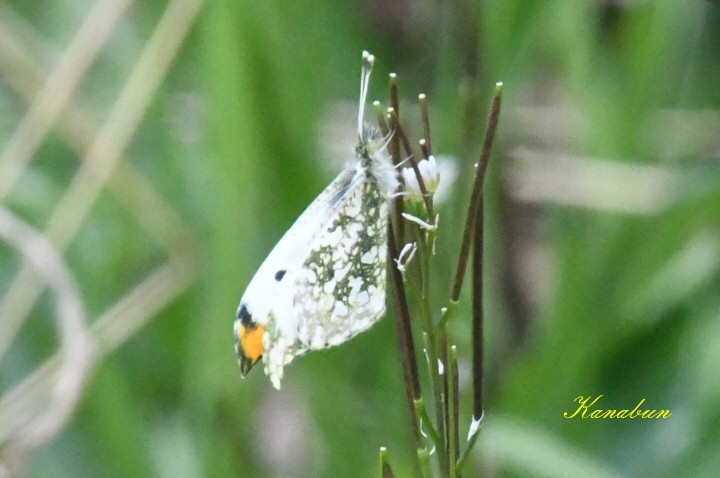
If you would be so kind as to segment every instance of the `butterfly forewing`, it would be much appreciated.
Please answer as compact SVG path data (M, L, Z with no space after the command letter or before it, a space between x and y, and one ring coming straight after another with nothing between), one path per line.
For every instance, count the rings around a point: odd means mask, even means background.
M352 185L357 176L353 169L349 168L344 171L312 202L284 235L270 253L254 276L241 300L238 312L245 307L252 321L263 324L268 321L270 310L277 302L273 299L277 297L282 288L289 288L292 283L291 277L306 258L308 245L312 243L317 235L321 233L327 222L331 220L338 201Z

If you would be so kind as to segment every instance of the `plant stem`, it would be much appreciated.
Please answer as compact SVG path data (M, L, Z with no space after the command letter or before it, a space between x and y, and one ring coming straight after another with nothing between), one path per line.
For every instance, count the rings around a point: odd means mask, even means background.
M435 223L435 217L432 196L428 191L418 167L418 163L413 153L408 139L404 132L399 120L399 117L394 109L390 109L389 112L394 130L394 135L399 137L408 155L407 158L414 172L426 209L429 224L434 225Z
M430 465L430 456L429 451L425 448L419 448L417 451L419 463L420 463L420 467L423 478L432 478L433 476Z
M445 328L438 328L437 334L440 360L444 371L441 378L441 383L443 394L443 401L440 405L443 418L443 422L445 433L445 441L446 445L443 451L445 458L445 465L444 472L446 477L451 477L451 471L449 447L450 439L450 411L448 399L449 395L448 368L448 347L447 332Z
M473 422L471 423L471 427L468 438L468 442L466 447L459 458L457 468L459 472L463 467L479 436L479 428L480 424L484 417L483 415L479 418L473 418Z
M445 423L443 382L438 370L439 364L438 347L436 330L432 320L429 303L429 266L431 254L427 246L424 231L417 227L412 228L416 233L419 261L418 260L421 285L420 311L424 334L428 363L433 391L433 406L435 410L436 427L442 440L442 446L436 449L442 470L447 470L447 459L445 451L447 442L444 438L445 432Z
M472 312L473 316L472 329L473 351L473 418L468 444L458 463L458 469L462 466L473 448L479 434L478 428L484 415L484 403L483 330L484 326L483 295L484 220L484 196L482 186L493 141L499 118L502 90L502 84L498 82L491 107L485 139L478 166L477 174L467 218L463 246L465 246L465 238L471 236L473 245L472 264L473 277L472 282L473 295ZM456 276L457 293L458 297L462 280L461 276L458 284Z
M385 109L380 101L374 101L372 104L376 114L377 122L378 120L378 125L383 136L387 136L390 132L390 128L386 120L385 115Z
M499 120L502 96L502 83L497 83L488 119L486 132L479 160L477 164L475 178L466 220L456 272L451 293L451 302L458 302L466 269L475 222L482 194L489 159Z
M385 447L381 447L380 450L381 478L394 478L394 474L390 465L389 460L387 449Z
M424 137L428 155L432 154L432 145L430 129L429 115L427 99L425 94L420 94L418 98L420 105L422 121L423 125Z
M418 421L421 422L421 427L426 430L436 449L438 450L445 446L442 438L433 424L432 420L429 416L423 398L415 401L415 406L418 417Z
M473 378L473 417L481 417L483 413L483 396L484 392L483 385L484 378L483 357L483 337L484 321L483 298L483 265L484 243L484 207L483 194L478 208L474 231L472 269L473 274L472 283L473 294L472 303L472 312L473 320L472 324Z
M411 415L411 423L418 448L422 446L422 438L415 411L415 400L421 399L421 393L418 370L408 304L401 272L397 268L393 260L398 257L396 241L392 225L388 221L388 265L390 272L395 309L395 314L398 330L404 379L409 411Z
M456 346L452 346L450 350L449 359L449 366L446 372L448 384L448 397L447 401L448 405L448 457L450 476L452 478L457 478L457 464L459 443L458 430L458 407L459 403L458 398L457 355L457 351Z

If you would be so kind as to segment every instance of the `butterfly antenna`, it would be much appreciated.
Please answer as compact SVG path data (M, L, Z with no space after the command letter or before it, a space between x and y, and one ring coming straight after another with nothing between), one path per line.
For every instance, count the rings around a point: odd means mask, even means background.
M361 141L363 137L363 125L364 111L369 83L370 76L374 61L374 56L367 51L363 51L362 58L361 83L358 119L358 136Z

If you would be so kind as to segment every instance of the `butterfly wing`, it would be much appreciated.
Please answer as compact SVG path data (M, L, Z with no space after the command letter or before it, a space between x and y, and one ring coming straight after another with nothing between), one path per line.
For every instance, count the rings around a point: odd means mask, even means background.
M308 257L304 262L295 279L294 313L297 318L297 340L309 349L321 349L340 344L371 326L384 314L385 305L387 201L381 195L376 182L367 178L348 193L343 205L328 226L317 238Z
M238 320L264 325L268 323L270 311L279 295L283 295L282 290L292 286L290 278L302 263L307 255L308 248L318 234L322 232L338 207L340 200L358 179L355 169L349 168L344 171L311 203L279 241L262 264L252 279L241 299L238 309Z
M385 313L385 264L387 255L386 236L388 205L375 180L366 176L364 170L358 169L359 176L337 201L335 210L308 250L301 264L288 278L294 285L284 291L289 295L279 297L271 311L271 322L275 322L276 328L271 326L266 335L264 361L267 374L278 389L284 366L295 357L307 351L325 348L340 344L372 326Z

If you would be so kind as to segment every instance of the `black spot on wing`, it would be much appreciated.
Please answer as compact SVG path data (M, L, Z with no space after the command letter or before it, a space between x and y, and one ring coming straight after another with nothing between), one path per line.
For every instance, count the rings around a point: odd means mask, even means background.
M275 280L279 282L282 280L285 275L287 271L285 270L278 270L275 275Z
M255 323L252 319L252 316L247 307L246 304L241 304L237 314L237 317L245 327L250 327L255 325Z

